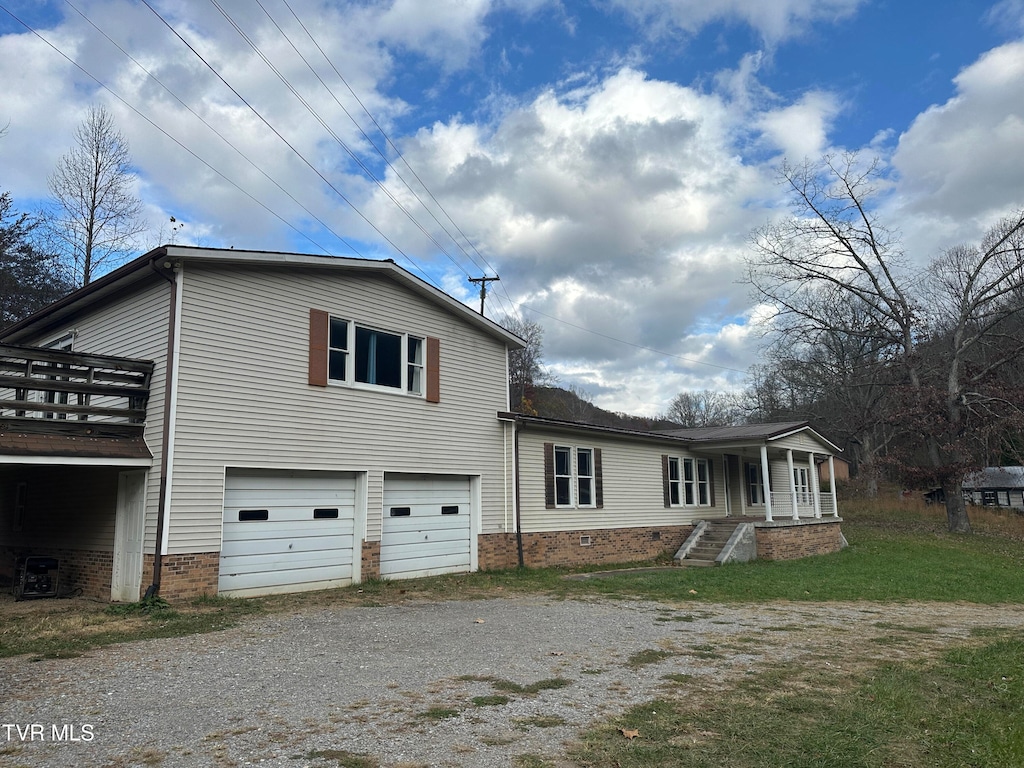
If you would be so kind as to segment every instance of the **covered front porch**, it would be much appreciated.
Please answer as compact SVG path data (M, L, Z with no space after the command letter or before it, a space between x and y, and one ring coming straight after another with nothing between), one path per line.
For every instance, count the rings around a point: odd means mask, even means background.
M770 522L787 519L798 520L808 518L839 517L834 458L832 454L822 455L811 450L799 451L791 448L779 449L762 445L756 448L745 448L739 453L725 453L729 490L729 515L758 518ZM827 481L822 481L821 467L827 467ZM739 482L732 482L734 475Z

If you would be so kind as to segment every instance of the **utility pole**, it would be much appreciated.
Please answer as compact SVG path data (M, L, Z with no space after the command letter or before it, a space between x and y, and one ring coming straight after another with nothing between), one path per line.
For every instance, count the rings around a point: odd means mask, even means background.
M489 277L484 276L480 278L468 278L470 282L475 284L480 283L480 314L484 315L484 307L487 289L487 283L500 280L499 276Z

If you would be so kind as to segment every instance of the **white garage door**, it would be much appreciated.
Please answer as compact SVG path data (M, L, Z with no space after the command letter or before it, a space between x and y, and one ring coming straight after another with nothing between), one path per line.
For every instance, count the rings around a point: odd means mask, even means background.
M219 588L220 593L243 595L280 593L349 585L353 577L355 499L355 477L349 474L324 472L272 471L229 471L226 478Z
M471 570L471 495L469 478L463 476L415 475L389 473L385 475L383 521L380 561L381 577L408 578L454 572L463 572Z

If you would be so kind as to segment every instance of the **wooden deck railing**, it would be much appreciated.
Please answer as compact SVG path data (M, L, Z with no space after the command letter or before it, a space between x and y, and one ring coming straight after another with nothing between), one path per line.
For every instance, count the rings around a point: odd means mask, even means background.
M145 422L153 365L150 361L39 348L0 344L0 426L9 431L72 433L92 433L102 426L102 431L117 430L117 426L128 427L127 432L137 432Z

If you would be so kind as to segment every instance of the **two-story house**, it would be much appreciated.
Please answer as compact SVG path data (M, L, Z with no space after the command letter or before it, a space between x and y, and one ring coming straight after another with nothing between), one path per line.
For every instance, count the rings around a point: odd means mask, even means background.
M782 557L836 550L842 542L834 488L823 493L816 468L838 449L804 424L764 425L657 435L561 422L508 413L508 350L523 346L518 337L389 261L167 246L140 257L0 334L0 577L14 578L16 558L42 554L58 559L64 590L130 602L152 588L168 599L204 594L251 595L335 587L373 577L400 578L502 567L620 562L676 552L708 520L730 517L757 525L758 556Z

